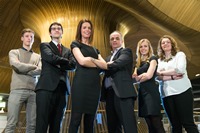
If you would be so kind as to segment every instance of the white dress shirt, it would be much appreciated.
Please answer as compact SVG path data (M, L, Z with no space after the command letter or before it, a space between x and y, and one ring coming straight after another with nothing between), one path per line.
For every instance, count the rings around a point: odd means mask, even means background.
M191 83L188 77L186 67L186 57L184 53L183 52L179 52L174 56L173 56L171 60L167 62L159 60L158 61L158 71L163 69L165 70L174 69L179 73L184 73L183 78L182 78L178 80L171 80L165 81L163 82L163 86L160 91L162 97L166 97L168 96L180 94L184 92L190 88L191 88Z

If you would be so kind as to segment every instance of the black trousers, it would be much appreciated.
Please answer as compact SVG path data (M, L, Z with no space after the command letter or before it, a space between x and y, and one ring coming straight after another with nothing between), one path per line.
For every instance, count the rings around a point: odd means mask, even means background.
M81 123L82 117L83 115L84 123L84 133L93 133L94 131L94 121L95 115L93 114L86 114L74 112L73 109L71 113L71 118L70 122L69 129L68 133L78 133L79 128Z
M60 127L63 116L64 110L65 112L66 102L66 91L64 85L66 86L66 84L65 83L61 81L55 91L51 92L53 91L40 90L36 92L36 113L36 133L46 133L49 125L49 133L59 133L60 131Z
M108 89L110 90L106 90L106 109L107 119L108 129L109 133L122 133L122 127L123 125L124 132L127 133L137 133L137 127L135 115L134 110L134 105L135 99L133 98L120 98L116 96L113 89Z
M186 91L180 94L167 97L163 98L163 103L166 113L167 114L172 126L172 132L175 133L182 133L182 127L184 127L187 132L188 133L199 133L197 127L194 123L193 114L193 95L191 89L191 88Z

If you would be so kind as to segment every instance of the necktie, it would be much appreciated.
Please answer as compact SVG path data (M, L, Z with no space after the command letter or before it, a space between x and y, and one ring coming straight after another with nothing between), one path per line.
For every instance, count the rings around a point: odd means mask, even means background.
M59 53L62 54L61 44L59 44L57 45Z

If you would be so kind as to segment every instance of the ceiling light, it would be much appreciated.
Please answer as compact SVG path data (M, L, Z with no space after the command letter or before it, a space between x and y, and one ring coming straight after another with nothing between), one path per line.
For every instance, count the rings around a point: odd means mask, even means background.
M194 75L197 77L200 76L199 72L198 74Z

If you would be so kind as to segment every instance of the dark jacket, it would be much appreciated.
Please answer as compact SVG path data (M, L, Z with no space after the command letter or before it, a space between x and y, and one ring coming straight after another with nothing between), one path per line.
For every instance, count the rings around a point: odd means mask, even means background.
M41 75L39 79L38 83L36 87L36 91L42 89L42 90L53 91L56 89L58 84L59 84L60 80L64 80L62 81L66 82L67 71L65 70L73 70L75 67L75 61L71 53L70 49L67 48L63 46L61 46L62 52L62 56L59 52L58 49L55 44L51 41L50 43L42 43L41 42L40 47L42 62L42 70ZM66 87L65 90L70 89ZM70 91L71 90L68 90L68 94Z
M112 87L116 95L121 98L136 97L137 95L133 86L132 77L133 61L133 57L131 49L127 48L121 48L116 54L113 59L112 61L114 61L113 63L108 65L108 70L105 71L105 75L103 79L102 86L102 95L101 100L104 101L106 97L106 89L104 85L105 78L110 76L111 77L111 81ZM107 63L109 60L110 62L111 55L106 58Z

